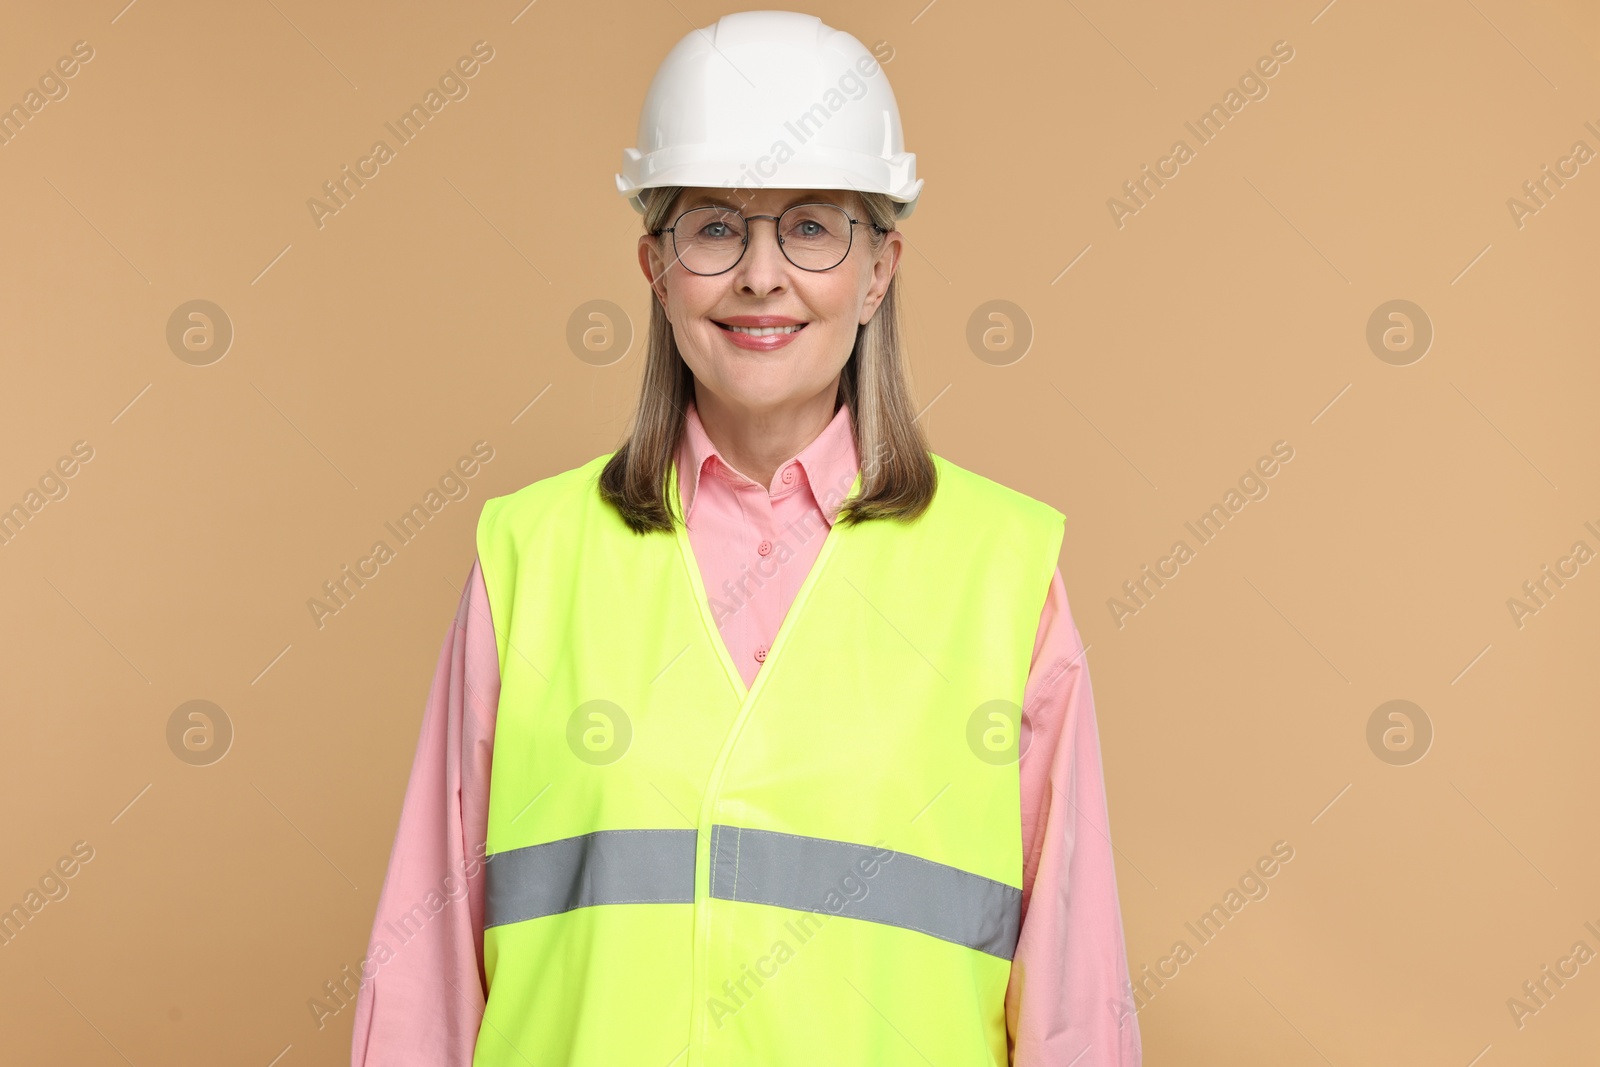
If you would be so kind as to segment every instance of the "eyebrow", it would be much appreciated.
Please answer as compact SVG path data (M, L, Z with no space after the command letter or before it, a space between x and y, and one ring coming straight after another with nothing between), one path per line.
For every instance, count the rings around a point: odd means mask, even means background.
M798 193L783 204L784 209L801 203L818 202L833 203L837 206L842 206L832 194L845 191L839 190L814 190ZM684 202L685 209L697 206L719 206L742 211L742 206L733 205L727 197L702 193L694 196Z

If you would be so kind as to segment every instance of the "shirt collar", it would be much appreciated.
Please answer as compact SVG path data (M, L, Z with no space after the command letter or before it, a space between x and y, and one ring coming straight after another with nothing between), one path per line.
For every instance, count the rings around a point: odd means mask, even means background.
M831 528L857 474L859 463L849 406L841 403L830 422L816 438L774 472L773 488L763 486L776 497L795 491L807 491ZM705 430L694 403L690 401L687 407L685 428L676 454L677 477L686 524L690 523L702 476L723 477L734 483L757 484L727 464ZM797 469L796 485L786 485L782 479L784 471L792 466Z

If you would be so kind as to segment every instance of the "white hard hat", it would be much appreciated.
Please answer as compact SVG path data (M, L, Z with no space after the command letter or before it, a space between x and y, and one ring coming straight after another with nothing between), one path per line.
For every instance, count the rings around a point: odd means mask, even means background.
M851 34L826 26L816 16L785 11L750 11L727 14L711 26L690 32L668 53L655 74L641 111L637 148L625 149L616 188L643 214L642 189L666 186L741 188L850 189L887 194L900 204L896 217L910 216L923 183L915 175L915 155L904 151L902 126L893 90L876 58Z

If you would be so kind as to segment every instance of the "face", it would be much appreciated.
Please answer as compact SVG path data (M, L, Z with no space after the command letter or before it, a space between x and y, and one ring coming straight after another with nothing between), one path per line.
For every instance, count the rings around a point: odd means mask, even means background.
M645 235L639 240L639 263L672 324L679 349L695 377L700 395L708 389L723 408L747 415L769 414L825 397L830 412L838 378L853 349L858 327L872 319L897 267L903 239L897 230L883 236L874 250L870 222L858 195L848 190L763 189L759 191L691 188L683 190L667 217L669 227L683 210L720 203L746 215L778 215L795 203L822 202L840 205L857 221L849 252L840 266L821 272L804 270L791 264L777 245L775 224L758 219L747 226L748 245L737 265L719 275L696 275L674 260L672 234ZM729 329L740 325L750 328L795 326L793 333L757 337Z

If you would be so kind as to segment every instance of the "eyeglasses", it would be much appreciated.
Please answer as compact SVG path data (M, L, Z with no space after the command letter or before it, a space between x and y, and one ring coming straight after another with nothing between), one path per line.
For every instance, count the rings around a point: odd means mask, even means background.
M829 270L844 262L853 244L854 225L867 224L880 233L890 232L874 223L864 223L850 217L845 209L833 204L819 202L792 205L780 215L745 215L723 206L697 207L679 214L673 226L652 231L656 235L671 232L675 257L688 271L700 275L717 275L732 269L741 259L749 243L748 223L757 219L773 219L780 250L792 265L814 273Z

